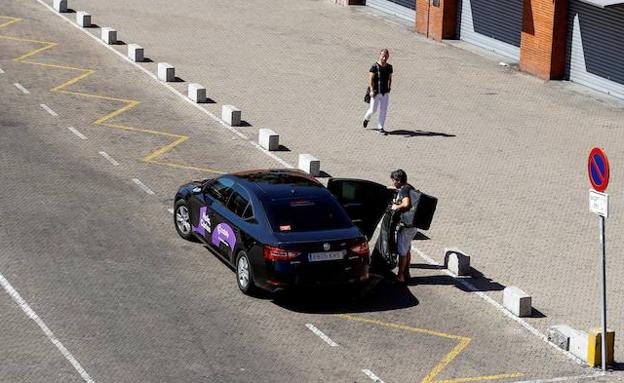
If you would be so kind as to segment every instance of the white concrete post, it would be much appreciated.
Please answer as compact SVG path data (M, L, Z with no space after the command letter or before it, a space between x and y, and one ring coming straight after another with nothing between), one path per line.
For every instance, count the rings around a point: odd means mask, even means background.
M279 150L279 135L270 129L265 128L261 128L259 131L259 137L258 141L261 147L270 151L274 151Z
M102 28L101 29L101 39L106 43L110 45L111 44L115 44L117 41L117 32L115 29L108 27L104 27Z
M82 27L90 27L91 25L91 15L88 13L84 11L78 11L76 17L76 23Z
M241 110L231 105L223 105L222 110L222 120L231 126L240 126L241 122Z
M456 249L445 249L444 265L449 271L458 276L465 276L469 275L471 270L470 261L470 257L466 255L461 251Z
M128 56L132 61L137 62L142 62L144 59L144 48L137 44L129 44L128 47Z
M312 176L316 177L320 175L320 161L316 158L310 154L299 154L298 168L306 172Z
M53 7L56 11L60 13L64 13L67 12L67 0L54 0L53 3Z
M173 82L175 79L175 68L171 65L167 63L158 63L158 79L162 81L169 82Z
M201 84L196 83L192 83L188 85L188 97L192 100L197 103L202 103L206 102L206 88L201 85Z
M519 317L525 317L530 316L532 312L532 308L531 297L523 291L517 287L513 286L507 286L503 291L503 306L513 313L515 315Z

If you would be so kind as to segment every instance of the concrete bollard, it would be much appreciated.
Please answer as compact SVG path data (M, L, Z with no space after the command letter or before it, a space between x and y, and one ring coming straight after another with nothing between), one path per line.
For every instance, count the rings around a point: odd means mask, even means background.
M527 317L532 314L531 297L527 294L517 287L513 286L507 286L503 291L503 306L513 313L516 317Z
M157 76L159 80L167 82L173 82L175 79L175 68L171 65L167 63L158 63L158 68L157 72L158 72Z
M564 325L556 325L548 327L547 332L547 338L548 340L562 349L568 351L570 347L570 339L574 331L570 326Z
M580 330L572 329L572 332L570 333L569 348L570 353L576 356L582 360L586 362L587 360L588 348L588 344L589 337L587 332Z
M465 276L469 275L471 270L470 261L470 257L466 255L461 251L456 249L445 249L444 265L449 271L458 276Z
M60 13L64 13L67 12L67 0L54 0L53 3L53 7L56 11Z
M78 11L76 15L76 23L82 27L91 27L91 15L88 13L84 11Z
M241 110L231 105L223 105L222 110L222 120L226 122L229 126L239 126L241 123Z
M144 61L144 51L143 47L142 47L137 44L129 44L128 47L128 56L132 61L136 62L140 62Z
M188 85L188 97L192 100L197 103L202 103L206 102L206 88L201 85L197 83L192 83Z
M270 129L265 128L261 128L259 131L259 137L258 141L260 145L265 149L271 151L275 151L279 149L279 135Z
M310 154L299 154L298 168L306 172L312 176L316 177L320 175L320 161L316 158Z
M104 27L102 28L101 29L101 39L106 43L110 45L111 44L115 44L117 41L117 32L115 29L108 27Z
M591 329L588 333L587 363L592 367L600 367L602 363L602 351L601 347L602 337L602 328L597 328L595 329ZM615 332L612 330L607 328L606 345L606 364L609 365L614 363L614 346Z

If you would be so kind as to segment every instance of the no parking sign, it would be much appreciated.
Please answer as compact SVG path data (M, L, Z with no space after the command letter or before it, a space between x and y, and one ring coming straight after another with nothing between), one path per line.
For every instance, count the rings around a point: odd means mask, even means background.
M588 173L591 184L594 190L589 189L589 205L590 211L599 215L600 246L601 262L601 320L602 324L601 349L602 369L606 372L606 365L607 351L606 347L607 329L606 286L606 269L605 234L605 218L608 217L608 194L604 193L609 183L609 163L606 154L599 148L594 147L590 152L588 160Z

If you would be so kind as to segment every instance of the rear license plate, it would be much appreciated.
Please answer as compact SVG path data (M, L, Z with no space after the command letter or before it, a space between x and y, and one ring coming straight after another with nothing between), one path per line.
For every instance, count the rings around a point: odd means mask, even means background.
M334 260L338 260L343 259L346 252L343 250L339 251L335 251L321 252L309 253L308 256L308 261L311 262L325 261Z

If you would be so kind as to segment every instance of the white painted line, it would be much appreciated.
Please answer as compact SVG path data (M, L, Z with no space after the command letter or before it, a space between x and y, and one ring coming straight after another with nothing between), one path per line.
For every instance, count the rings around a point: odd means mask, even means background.
M29 90L28 90L23 86L19 83L14 83L14 86L18 89L23 93L26 94L30 94Z
M40 106L50 114L55 117L59 115L58 114L48 106L45 104L40 104Z
M311 324L306 324L305 326L318 336L324 341L328 344L333 347L337 347L338 345L326 335L313 325Z
M0 74L6 73L1 69L3 68L0 68L0 69Z
M87 137L83 135L83 134L73 127L69 126L68 129L69 130L74 134L80 138L80 139L85 140L87 139Z
M531 333L538 337L557 350L576 362L581 365L585 365L585 362L570 352L562 349L548 340L547 336L540 332L524 320L516 316L486 294L478 290L476 287L466 280L459 278L454 274L444 268L443 272L451 277L455 278L456 282L462 284L465 288L474 293L493 306L499 311L509 318L517 322L525 328ZM414 246L410 248L416 252L419 256L432 265L443 267L443 266L430 257L425 254Z
M238 136L246 140L248 139L246 136L234 128L230 126L221 119L204 108L201 104L197 104L186 95L177 90L167 83L159 80L156 75L137 63L132 61L127 55L115 49L113 45L108 45L97 36L90 33L88 29L85 29L80 26L56 11L43 0L35 0L70 25L84 33L91 38L120 57L124 60L142 71L157 82L161 86L165 87L172 92L177 95L183 100L207 115L224 128L229 130ZM278 162L283 165L288 163L280 159ZM278 158L276 155L270 155L274 159ZM287 165L288 168L294 168L291 165Z
M385 383L371 371L367 369L363 369L362 372L365 374L370 378L376 383Z
M119 166L119 163L108 154L106 152L102 151L100 151L99 154L101 155L113 165L115 166Z
M132 181L136 184L145 192L150 195L155 195L155 193L138 179L137 178L133 178Z
M41 329L50 341L53 345L54 344L61 353L71 364L81 376L85 382L94 383L94 381L75 358L52 332L43 321L31 308L27 303L5 278L1 273L0 276L0 283L5 290L11 297L16 304L23 310L25 314L35 322Z
M559 377L547 379L528 380L524 381L515 381L512 383L547 383L576 380L592 378L604 376L606 375L605 372L599 372L599 373L583 375L563 377Z
M173 208L168 208L168 212L171 214L175 213L174 212Z

